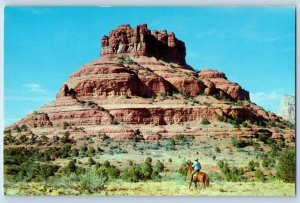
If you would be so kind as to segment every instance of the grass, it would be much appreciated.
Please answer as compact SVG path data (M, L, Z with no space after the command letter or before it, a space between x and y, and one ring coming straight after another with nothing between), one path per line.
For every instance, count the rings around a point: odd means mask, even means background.
M203 191L198 188L192 187L190 191L188 188L188 182L182 180L174 181L152 182L154 181L131 183L120 180L117 181L109 183L104 189L102 189L92 195L103 195L116 196L120 195L139 196L149 196L147 195L156 196L291 196L295 195L295 184L291 183L285 183L276 180L264 183L258 182L211 182L209 187ZM8 195L71 195L89 195L87 194L83 194L78 191L76 185L73 187L67 186L63 184L58 185L54 185L42 183L21 183L23 182L8 186L10 187L5 186L5 194Z

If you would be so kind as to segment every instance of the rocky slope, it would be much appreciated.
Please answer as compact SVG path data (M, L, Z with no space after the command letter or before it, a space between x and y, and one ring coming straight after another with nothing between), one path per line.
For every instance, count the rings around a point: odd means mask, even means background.
M62 86L56 96L57 99L5 129L12 129L25 124L35 135L60 136L67 130L75 137L101 133L106 133L109 137L129 139L138 132L146 139L157 139L162 136L171 137L181 134L197 136L205 135L214 136L224 136L257 137L263 131L277 139L292 139L294 135L294 130L288 127L286 121L272 113L267 112L260 107L250 102L249 93L236 83L229 81L224 73L206 68L197 73L193 68L186 64L185 57L185 44L176 38L174 33L165 31L150 31L145 24L132 28L128 25L123 25L110 32L108 36L104 36L101 41L102 49L99 59L88 63L72 74ZM238 124L244 123L244 127L232 126L229 122ZM200 123L207 119L211 124L205 125ZM279 126L283 127L280 133L275 129Z
M291 122L291 123L295 123L295 98L294 96L286 95L281 97L281 100L278 111L278 115Z

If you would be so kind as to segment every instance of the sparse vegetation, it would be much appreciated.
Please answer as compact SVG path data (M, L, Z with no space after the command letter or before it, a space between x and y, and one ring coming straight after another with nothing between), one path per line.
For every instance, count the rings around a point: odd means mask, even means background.
M129 55L124 54L124 55L121 56L117 58L117 59L120 64L127 65L139 65L134 61L132 60Z
M210 121L208 119L204 118L201 122L201 124L205 125L209 125L210 123Z

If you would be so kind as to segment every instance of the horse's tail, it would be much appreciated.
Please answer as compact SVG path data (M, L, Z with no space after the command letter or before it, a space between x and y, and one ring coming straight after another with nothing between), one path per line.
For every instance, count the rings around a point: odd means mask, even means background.
M207 188L209 185L209 178L208 174L205 174L205 184Z

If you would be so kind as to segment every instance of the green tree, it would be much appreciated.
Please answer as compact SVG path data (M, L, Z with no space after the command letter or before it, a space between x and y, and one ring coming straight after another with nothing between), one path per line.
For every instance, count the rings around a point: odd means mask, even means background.
M88 162L88 163L90 166L96 164L96 163L92 157L89 157Z
M296 168L295 161L295 148L289 148L282 152L279 158L279 162L277 171L276 176L280 179L281 179L285 182L295 182Z
M164 170L165 166L164 165L160 160L157 160L156 165L155 163L154 170L155 170L159 172L165 171Z

